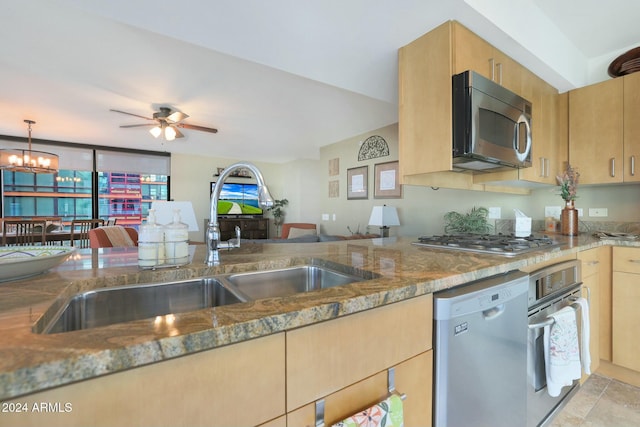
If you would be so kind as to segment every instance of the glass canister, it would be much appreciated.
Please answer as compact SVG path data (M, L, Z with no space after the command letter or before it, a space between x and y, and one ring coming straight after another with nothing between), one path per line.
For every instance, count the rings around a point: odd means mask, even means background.
M141 224L138 236L138 263L140 267L149 268L155 267L165 263L164 231L162 226L156 224L155 211L150 208L146 224Z
M189 263L188 243L189 245L188 225L181 222L180 211L179 209L174 209L173 214L173 222L164 226L165 243L165 252L167 264L176 265L183 265Z

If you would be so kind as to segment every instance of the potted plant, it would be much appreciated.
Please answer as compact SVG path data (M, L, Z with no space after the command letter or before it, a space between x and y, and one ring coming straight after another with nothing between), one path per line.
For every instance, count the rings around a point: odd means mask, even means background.
M564 235L569 235L573 236L578 234L578 212L574 205L575 200L577 197L577 190L580 174L568 163L564 174L556 176L557 181L560 186L560 195L565 201L566 205L561 212L561 233Z
M488 209L483 207L473 207L469 213L463 214L453 211L446 213L444 217L445 221L445 233L460 233L483 234L489 233L493 227L487 222Z
M283 209L284 206L288 205L288 199L281 199L279 200L275 200L273 206L267 209L272 215L274 219L274 223L276 227L276 233L279 237L280 233L280 228L284 222L285 213Z

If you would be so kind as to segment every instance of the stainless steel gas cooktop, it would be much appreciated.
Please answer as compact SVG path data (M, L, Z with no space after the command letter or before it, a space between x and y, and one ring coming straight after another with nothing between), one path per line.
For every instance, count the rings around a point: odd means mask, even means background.
M559 247L561 244L546 236L540 236L516 237L512 235L496 234L498 235L459 234L454 235L444 235L424 236L419 238L415 245L434 248L456 250L505 256L514 256L533 251L542 250L549 250Z

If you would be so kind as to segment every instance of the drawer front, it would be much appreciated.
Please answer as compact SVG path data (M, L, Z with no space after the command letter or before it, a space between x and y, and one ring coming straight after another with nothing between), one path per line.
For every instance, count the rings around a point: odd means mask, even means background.
M578 253L578 259L582 261L582 268L581 273L583 278L585 278L598 273L600 262L598 256L599 252L599 248L583 251Z
M287 375L287 412L316 400L430 349L432 344L432 295L422 296L291 331L286 333Z
M624 247L613 247L613 271L626 272L631 273L640 274L640 248Z

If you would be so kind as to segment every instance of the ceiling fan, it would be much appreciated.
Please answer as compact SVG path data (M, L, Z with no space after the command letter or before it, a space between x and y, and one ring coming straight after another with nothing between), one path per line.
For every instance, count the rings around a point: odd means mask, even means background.
M163 135L166 140L170 141L184 136L177 128L189 129L213 133L217 133L218 129L183 123L180 122L189 117L187 114L177 111L173 111L170 107L159 107L159 111L153 113L151 118L115 109L110 109L110 111L137 117L150 121L150 123L127 125L121 125L120 128L127 128L147 126L154 126L149 132L156 138Z

